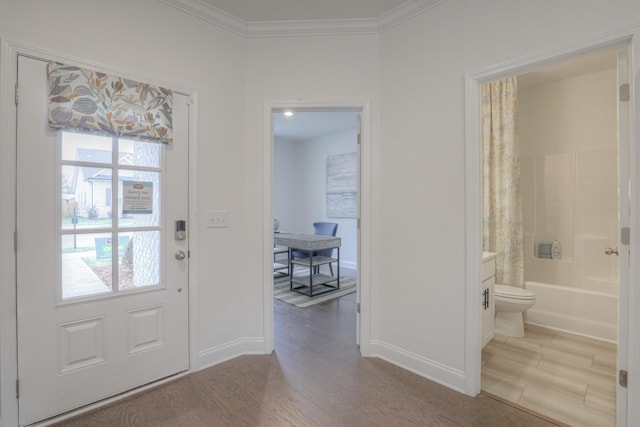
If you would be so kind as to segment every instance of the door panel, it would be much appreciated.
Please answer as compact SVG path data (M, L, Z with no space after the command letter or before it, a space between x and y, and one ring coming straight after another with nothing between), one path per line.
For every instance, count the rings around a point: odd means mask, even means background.
M179 249L188 254L188 239L175 240L175 221L188 218L188 98L174 93L174 142L171 146L51 131L46 125L46 103L47 97L46 62L32 58L18 57L18 82L20 89L17 129L17 230L18 234L17 277L18 368L20 384L19 413L20 425L26 425L83 406L188 369L188 258L177 260L173 254ZM122 195L128 185L148 184L153 196L151 212L131 214L123 210Z
M360 312L362 292L361 277L361 268L362 264L361 259L362 252L361 247L361 214L362 210L361 206L362 194L361 196L362 168L362 148L362 113L360 112L357 116L357 197L357 228L356 232L357 250L356 258L357 266L356 276L357 284L356 283L357 288L356 297L357 301L356 320L356 344L360 346L361 326L361 316Z

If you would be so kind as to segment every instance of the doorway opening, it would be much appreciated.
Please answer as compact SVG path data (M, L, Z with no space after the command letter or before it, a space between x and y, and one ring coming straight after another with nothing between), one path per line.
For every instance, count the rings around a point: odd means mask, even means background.
M359 215L360 209L360 126L361 108L288 109L279 108L271 110L273 147L272 156L272 214L274 230L274 252L273 293L275 308L274 325L280 323L278 304L289 304L299 310L339 298L341 309L356 313L359 300L358 291L360 248ZM291 247L282 236L321 235L337 237L339 242L330 248L308 254ZM311 270L302 264L308 260L327 260ZM353 343L357 342L358 328L354 327ZM307 283L314 283L312 288Z
M481 388L484 392L567 424L616 426L616 415L624 411L626 395L617 387L617 372L627 359L619 351L627 314L619 301L625 293L628 274L628 246L619 240L620 230L628 224L628 155L627 100L619 98L619 88L627 83L626 45L591 53L515 75L517 87L514 112L509 119L516 123L514 161L494 167L496 175L509 169L513 176L511 182L517 184L508 191L499 189L501 196L512 193L509 203L522 211L502 218L505 210L494 207L496 186L486 184L493 176L488 146L496 147L496 143L483 136L483 230L480 239L483 243L482 288L488 289L482 308L483 314ZM504 245L489 241L506 222L522 230L507 254ZM512 298L522 304L525 297L530 299L519 321L512 313L504 317ZM524 321L524 334L506 324ZM486 80L492 84L514 80L509 76L504 80ZM483 106L483 121L492 117ZM488 127L483 127L483 135L488 136Z

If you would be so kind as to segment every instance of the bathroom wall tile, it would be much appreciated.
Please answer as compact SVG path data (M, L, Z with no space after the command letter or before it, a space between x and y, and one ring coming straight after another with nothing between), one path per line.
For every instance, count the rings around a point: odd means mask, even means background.
M535 236L533 232L523 232L523 252L525 271L525 280L527 280L527 275L526 277L527 269L526 271L527 266L535 257L537 253L537 249L535 247Z
M575 193L575 154L568 152L539 156L536 160L536 206L535 210L536 218L536 237L541 241L551 243L555 238L560 241L562 248L562 259L570 260L573 255L574 198L566 196ZM557 280L549 283L559 283Z
M520 163L520 181L521 189L522 211L522 215L523 233L530 234L535 233L535 157L533 156L521 156Z
M603 149L581 151L577 153L576 164L576 192L575 197L576 209L575 228L577 234L584 233L607 236L609 231L606 225L609 219L617 221L618 211L618 205L617 146ZM608 236L615 239L616 235Z
M600 427L615 426L616 422L615 416L597 409L586 406L581 402L576 401L547 388L543 388L532 385L527 385L518 403L528 408L542 413L567 424L571 425L589 427Z

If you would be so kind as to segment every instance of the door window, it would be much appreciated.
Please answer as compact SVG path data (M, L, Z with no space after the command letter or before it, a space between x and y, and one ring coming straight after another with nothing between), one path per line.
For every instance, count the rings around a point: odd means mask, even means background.
M66 302L80 298L103 298L120 293L160 287L162 282L160 276L161 220L162 148L160 144L60 131L60 173L61 177L60 196L61 281L59 301Z

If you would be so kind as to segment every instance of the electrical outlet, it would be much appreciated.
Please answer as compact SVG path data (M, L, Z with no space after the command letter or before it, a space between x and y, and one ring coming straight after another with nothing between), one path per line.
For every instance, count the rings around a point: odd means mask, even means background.
M229 211L209 211L207 215L207 228L227 228L229 225Z

